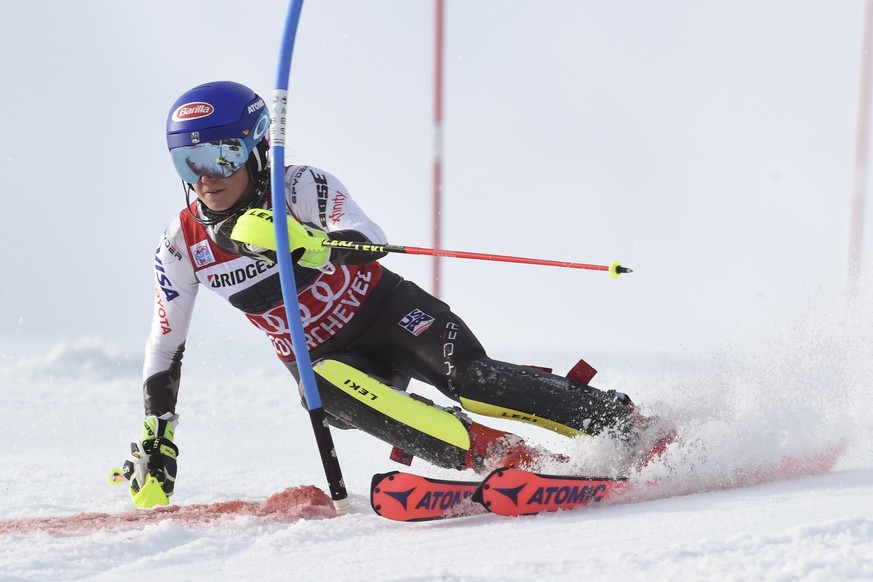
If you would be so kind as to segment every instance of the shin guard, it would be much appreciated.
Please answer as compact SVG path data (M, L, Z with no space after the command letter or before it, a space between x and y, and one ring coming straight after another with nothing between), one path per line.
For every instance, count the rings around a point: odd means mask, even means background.
M468 428L457 416L437 406L416 399L379 381L354 367L339 361L326 359L312 365L325 411L342 421L396 447L441 467L452 468L463 467L470 444Z

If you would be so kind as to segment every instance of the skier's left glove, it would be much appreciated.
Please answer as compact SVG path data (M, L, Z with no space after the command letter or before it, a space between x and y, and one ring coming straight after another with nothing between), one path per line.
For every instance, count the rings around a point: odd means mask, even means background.
M142 427L140 440L131 443L131 453L123 464L122 471L124 476L128 481L131 498L139 508L149 508L158 505L168 505L170 497L173 493L177 467L178 448L173 441L175 425L178 417L170 412L158 417L153 415L145 418Z

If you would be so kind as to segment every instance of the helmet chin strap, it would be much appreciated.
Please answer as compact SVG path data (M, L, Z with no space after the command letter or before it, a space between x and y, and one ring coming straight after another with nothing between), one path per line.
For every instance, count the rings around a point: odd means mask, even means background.
M190 195L193 190L193 185L183 181L182 183L185 194L186 206L188 211L196 221L203 225L208 226L217 224L232 216L239 214L262 203L269 192L269 183L258 183L250 195L241 199L238 203L228 210L222 211L216 211L211 209L198 199L197 202L201 216L194 212L191 208L191 200Z

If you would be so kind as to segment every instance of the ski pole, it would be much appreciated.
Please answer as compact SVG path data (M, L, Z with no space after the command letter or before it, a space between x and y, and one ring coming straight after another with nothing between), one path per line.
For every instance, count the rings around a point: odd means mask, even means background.
M362 243L339 240L323 240L322 246L354 251L385 253L394 253L435 256L504 262L550 266L609 272L612 277L616 278L621 274L633 272L632 269L622 266L617 260L608 265L600 265L501 255L408 246L385 244Z
M296 285L290 253L286 214L282 212L276 214L274 226L282 293L291 334L292 344L315 438L337 515L348 513L349 501L337 455L316 383L299 310L290 306L297 306ZM276 87L273 96L273 116L271 120L271 144L272 156L271 179L273 186L272 197L273 207L282 209L286 206L284 183L284 154L288 87L294 42L303 0L291 0L289 6L279 58Z

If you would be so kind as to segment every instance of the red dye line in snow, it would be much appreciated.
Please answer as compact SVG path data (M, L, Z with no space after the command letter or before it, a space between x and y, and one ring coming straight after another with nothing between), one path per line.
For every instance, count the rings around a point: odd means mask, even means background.
M0 520L0 534L24 534L42 531L49 533L86 532L107 529L130 529L146 524L170 520L184 526L194 526L207 525L223 519L230 519L240 516L256 516L279 522L289 522L301 519L322 519L335 517L336 513L332 501L321 489L312 485L290 488L271 496L263 502L249 502L238 500L219 503L161 507L148 510L137 510L120 514L84 513L62 517L27 518Z

